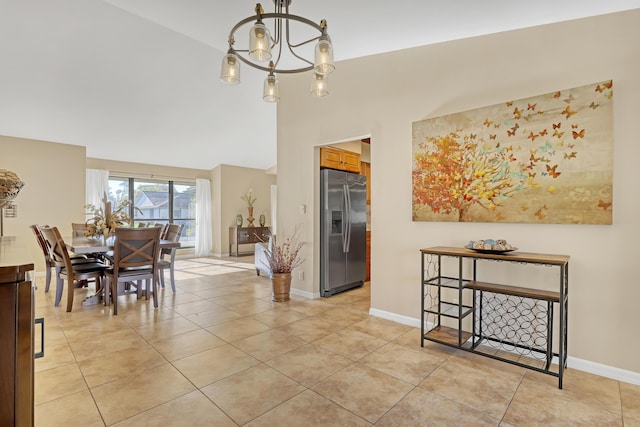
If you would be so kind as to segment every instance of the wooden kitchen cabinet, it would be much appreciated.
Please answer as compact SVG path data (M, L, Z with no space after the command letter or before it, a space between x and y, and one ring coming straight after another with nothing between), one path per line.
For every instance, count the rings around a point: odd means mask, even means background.
M370 178L371 172L371 164L367 162L361 162L361 175L367 176L366 177L366 204L369 205L371 204L371 198L370 194L371 190L371 182Z
M322 147L320 150L320 166L324 168L328 168L357 173L361 173L360 166L360 154L332 147Z
M366 276L365 281L370 281L370 261L371 257L370 244L371 239L370 235L370 231L367 231L366 234Z

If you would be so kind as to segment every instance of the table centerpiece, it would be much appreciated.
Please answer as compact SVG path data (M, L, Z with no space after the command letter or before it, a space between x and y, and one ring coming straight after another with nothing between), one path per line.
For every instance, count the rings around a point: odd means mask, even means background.
M113 235L116 227L127 226L131 224L131 218L129 215L129 207L132 203L128 200L122 200L117 206L115 210L112 210L112 204L105 194L102 200L102 206L96 206L92 204L86 204L87 214L93 216L85 222L85 229L84 234L86 237L101 238L105 243L107 238ZM141 212L137 207L136 209Z

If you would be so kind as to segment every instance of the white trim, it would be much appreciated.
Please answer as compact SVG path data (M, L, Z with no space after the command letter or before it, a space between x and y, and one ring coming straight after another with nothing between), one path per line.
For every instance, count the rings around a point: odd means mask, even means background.
M290 291L290 293L295 295L298 296L304 297L310 299L314 299L315 297L313 293L311 292L299 290L300 289L291 288Z
M421 324L421 321L422 320L405 316L399 315L395 313L388 312L372 308L370 308L369 313L370 315L393 321L402 324L415 327L420 328Z
M640 373L622 369L594 362L569 356L567 362L569 368L571 368L608 378L636 385L640 385Z
M640 385L640 373L622 369L570 356L567 356L567 364L568 368L577 370L636 385ZM370 308L369 313L370 315L413 327L420 328L422 320L376 309ZM557 364L557 357L555 357L553 362Z

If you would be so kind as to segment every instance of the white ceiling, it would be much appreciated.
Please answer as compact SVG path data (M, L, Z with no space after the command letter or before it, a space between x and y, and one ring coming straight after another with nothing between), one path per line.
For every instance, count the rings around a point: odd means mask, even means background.
M266 169L276 164L276 105L263 102L261 96L264 73L243 66L240 86L227 86L218 81L220 61L227 48L228 32L237 21L253 14L255 0L0 0L0 134L86 146L89 157L204 169L226 164ZM581 0L538 0L534 2L507 0L347 0L292 0L290 12L318 22L323 18L327 19L337 61L389 51L618 11L640 8L640 0L585 1ZM273 11L271 0L263 0L266 12Z

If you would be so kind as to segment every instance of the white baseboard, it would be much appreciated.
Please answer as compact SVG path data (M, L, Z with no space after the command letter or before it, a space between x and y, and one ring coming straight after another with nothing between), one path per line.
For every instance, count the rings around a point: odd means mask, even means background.
M616 380L636 385L640 385L640 373L622 369L590 361L570 356L567 356L567 364L568 368L578 370ZM422 320L372 308L368 311L370 315L414 327L420 328ZM554 358L554 362L557 363L557 358Z
M369 313L370 315L393 321L402 324L410 326L419 328L421 325L421 320L405 316L399 315L395 313L388 312L372 308L370 308Z
M635 372L614 367L586 360L568 356L567 365L570 368L617 380L636 385L640 385L640 373Z
M314 293L306 291L298 290L300 289L291 288L290 291L290 293L295 295L311 299L317 298Z

